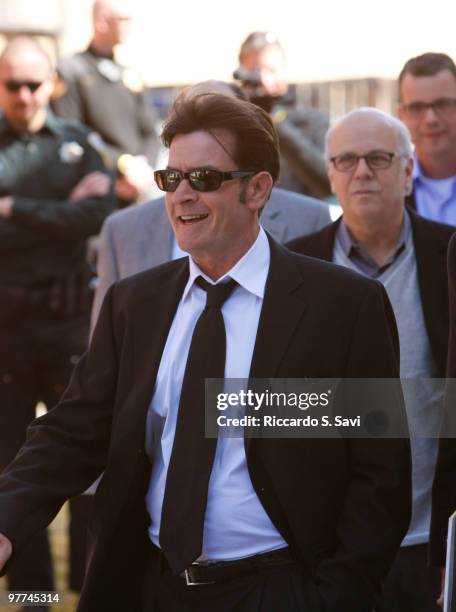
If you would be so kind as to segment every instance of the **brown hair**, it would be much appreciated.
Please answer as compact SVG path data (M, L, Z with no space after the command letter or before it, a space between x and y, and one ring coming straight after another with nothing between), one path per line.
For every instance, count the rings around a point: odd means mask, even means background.
M405 75L408 73L415 77L428 76L432 76L444 70L449 70L456 80L456 66L453 60L448 55L441 53L428 52L410 59L406 62L399 75L398 81L399 83L399 94L400 92L400 86Z
M229 96L213 93L207 93L194 96L179 96L175 103L165 124L162 134L162 141L168 148L177 134L187 134L197 131L205 131L212 134L213 130L222 129L232 134L235 140L235 150L228 152L240 169L246 171L266 171L270 173L275 183L279 172L279 148L277 135L271 119L267 113L252 103Z

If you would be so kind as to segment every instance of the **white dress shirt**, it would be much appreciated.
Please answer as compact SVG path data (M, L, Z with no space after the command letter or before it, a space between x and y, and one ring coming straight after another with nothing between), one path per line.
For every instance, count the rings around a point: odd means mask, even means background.
M208 489L208 497L205 518L201 559L236 559L283 547L287 545L267 515L254 489L248 472L243 438L231 438L219 437ZM147 418L146 435L146 450L154 465L145 501L151 519L149 535L153 543L158 546L161 515L167 472L171 456L183 378L194 327L205 306L206 292L194 283L199 275L212 282L189 257L189 277L170 329L161 360L153 395ZM217 283L233 278L238 285L222 307L227 339L225 378L248 378L270 262L269 240L261 228L258 237L248 252Z

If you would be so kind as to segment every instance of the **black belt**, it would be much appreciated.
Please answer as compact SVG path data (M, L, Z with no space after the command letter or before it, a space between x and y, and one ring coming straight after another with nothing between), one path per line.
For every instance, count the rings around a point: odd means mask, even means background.
M184 581L187 586L192 586L214 584L220 582L264 569L295 564L295 562L288 547L236 560L228 561L205 561L192 563L179 577Z

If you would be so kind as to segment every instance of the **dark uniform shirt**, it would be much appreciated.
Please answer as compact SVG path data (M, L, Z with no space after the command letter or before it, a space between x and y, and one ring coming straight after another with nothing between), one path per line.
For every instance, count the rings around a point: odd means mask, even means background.
M0 286L32 287L43 286L66 278L72 274L80 274L87 271L86 254L86 238L99 232L104 219L112 208L112 194L75 201L68 200L72 190L83 177L95 171L107 171L100 156L90 143L90 132L78 122L60 119L48 112L45 124L37 133L18 133L12 128L4 117L0 117L0 196L12 195L14 200L12 216L8 218L0 217Z
M64 59L58 64L58 72L64 83L65 91L63 95L55 99L52 104L54 110L59 116L77 119L97 132L106 144L106 162L115 165L119 156L125 153L146 156L150 164L154 165L159 145L159 141L154 126L156 117L143 92L141 82L135 74L115 62L113 56L102 56L89 47L86 51Z

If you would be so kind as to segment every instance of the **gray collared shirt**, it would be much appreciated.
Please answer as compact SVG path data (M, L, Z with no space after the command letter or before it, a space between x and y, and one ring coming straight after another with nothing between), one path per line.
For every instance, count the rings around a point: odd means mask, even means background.
M344 253L362 273L372 278L377 278L393 264L395 263L400 255L406 248L407 243L411 230L411 225L409 215L406 210L400 235L396 244L391 254L384 263L380 267L377 263L362 246L355 239L342 218L338 229L336 233L336 240Z

